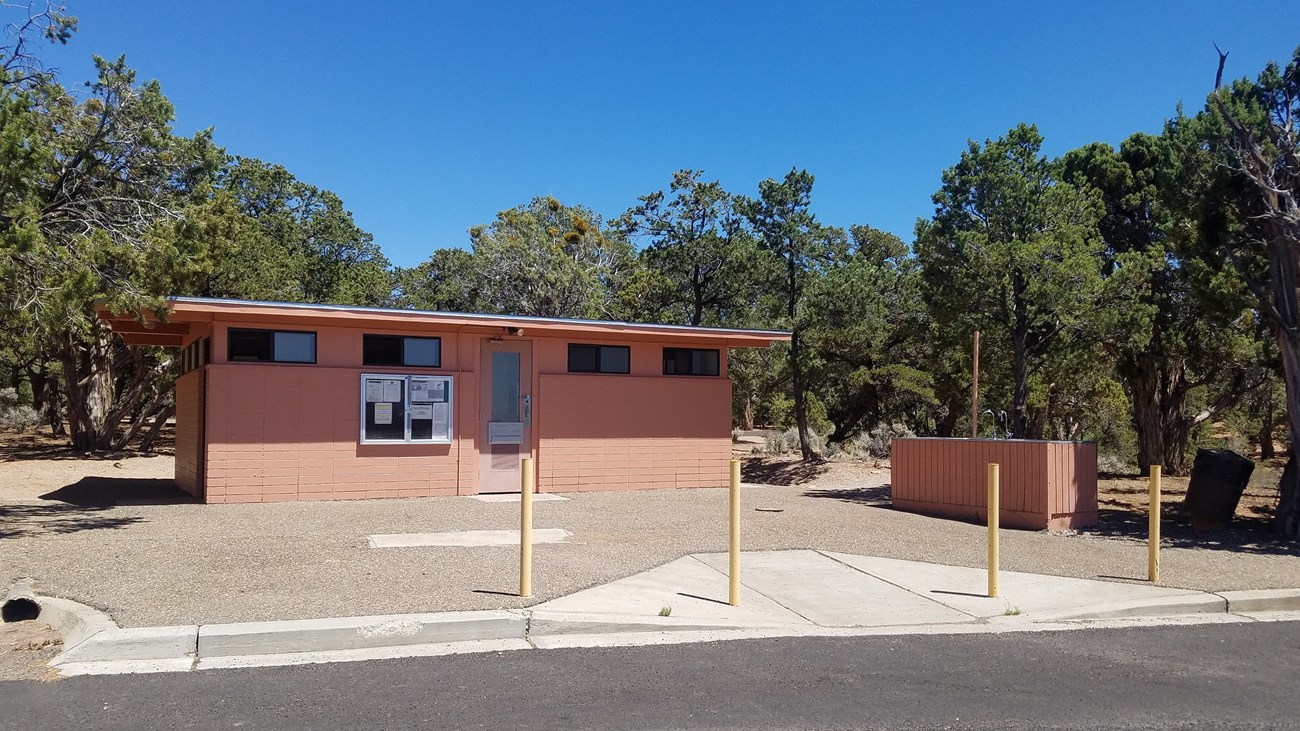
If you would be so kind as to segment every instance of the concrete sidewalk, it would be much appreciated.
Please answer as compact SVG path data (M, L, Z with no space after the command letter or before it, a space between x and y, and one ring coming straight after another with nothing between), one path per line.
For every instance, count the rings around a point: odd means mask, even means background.
M779 636L830 634L1001 632L1080 628L1099 621L1252 621L1256 619L1300 619L1300 590L1211 592L1003 571L1000 598L984 597L986 577L984 570L831 552L796 550L743 553L741 603L729 606L726 554L695 554L620 580L523 609L121 629L97 611L63 600L44 600L49 618L64 635L66 650L52 663L66 674L166 671L374 659L392 657L608 644L649 644Z

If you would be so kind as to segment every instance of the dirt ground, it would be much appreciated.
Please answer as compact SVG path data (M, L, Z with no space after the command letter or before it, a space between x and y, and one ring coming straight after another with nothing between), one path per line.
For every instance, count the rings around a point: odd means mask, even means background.
M14 500L53 499L43 497L55 491L75 486L89 478L114 478L148 480L173 477L172 441L169 426L159 438L157 451L148 455L131 452L107 455L82 454L67 447L66 439L51 437L47 428L35 433L19 434L0 432L0 511L4 504Z
M62 643L56 631L47 624L39 621L24 621L0 624L0 681L23 680L51 680L58 677L57 671L46 664L62 651Z
M1277 485L1283 465L1279 459L1266 463L1258 464L1238 505L1235 521L1256 527L1272 518L1278 499ZM1098 483L1099 508L1129 511L1145 514L1147 509L1149 482L1148 478L1124 475L1105 474L1100 476ZM1162 506L1181 514L1181 505L1186 496L1189 480L1188 476L1173 476L1164 475L1161 479Z

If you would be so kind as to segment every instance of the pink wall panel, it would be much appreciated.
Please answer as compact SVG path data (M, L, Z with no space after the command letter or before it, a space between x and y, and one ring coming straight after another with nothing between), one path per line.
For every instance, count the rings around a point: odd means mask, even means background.
M680 487L719 487L727 485L730 454L730 381L724 378L656 377L542 374L535 412L539 427L539 489L547 492Z
M175 426L175 483L179 488L192 495L198 496L200 492L201 423L202 383L202 370L194 370L177 378L175 390L176 411Z
M292 499L334 499L455 495L461 481L457 457L463 440L459 422L456 426L457 440L451 444L359 445L359 378L362 370L308 366L233 364L208 367L208 454L207 497L209 502L249 502Z
M1096 448L1094 443L952 439L901 439L893 441L891 489L894 507L904 510L984 522L987 514L987 464L1000 464L1000 519L1004 526L1034 529L1062 529L1093 524L1097 521L1096 486Z

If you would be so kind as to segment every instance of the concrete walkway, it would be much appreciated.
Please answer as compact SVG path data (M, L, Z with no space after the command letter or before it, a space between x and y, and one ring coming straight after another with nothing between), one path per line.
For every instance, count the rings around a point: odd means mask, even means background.
M1210 592L1012 572L1001 573L1001 597L986 598L986 574L983 570L823 551L795 550L750 552L742 555L740 604L729 606L726 554L694 554L638 574L524 609L436 613L120 629L104 614L66 600L44 599L42 617L62 632L67 649L52 663L66 674L148 672L362 660L392 657L576 646L644 644L801 635L1003 632L1075 629L1107 622L1247 621L1300 618L1300 590Z

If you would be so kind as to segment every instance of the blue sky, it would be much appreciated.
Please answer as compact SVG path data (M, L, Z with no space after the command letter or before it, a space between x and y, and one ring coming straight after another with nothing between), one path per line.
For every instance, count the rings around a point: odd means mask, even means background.
M491 221L496 212L546 193L613 218L647 193L667 186L674 169L699 168L734 192L754 195L758 181L802 166L815 174L814 211L828 225L872 224L911 240L914 220L929 215L942 170L956 161L967 140L994 137L1021 121L1038 123L1053 156L1096 139L1117 143L1133 131L1157 131L1180 100L1197 110L1213 83L1215 42L1230 52L1229 77L1254 76L1268 60L1286 60L1300 40L1300 3L1084 3L660 2L211 2L66 0L82 28L67 48L43 51L69 85L90 76L90 54L125 55L143 78L157 78L176 107L178 133L214 126L216 140L230 152L283 164L302 180L335 191L396 264L415 265L440 246L467 246L469 226Z

